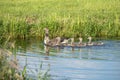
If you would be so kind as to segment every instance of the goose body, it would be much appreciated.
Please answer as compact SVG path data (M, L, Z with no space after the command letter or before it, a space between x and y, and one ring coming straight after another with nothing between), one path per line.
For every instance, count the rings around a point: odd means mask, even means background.
M52 47L57 46L58 46L62 43L60 43L61 39L60 37L56 37L56 38L50 40L49 35L49 29L48 28L44 28L45 33L44 44L50 46L54 46Z
M60 37L57 37L51 40L47 40L47 37L45 41L44 39L44 42L46 45L54 47L55 46L60 46Z

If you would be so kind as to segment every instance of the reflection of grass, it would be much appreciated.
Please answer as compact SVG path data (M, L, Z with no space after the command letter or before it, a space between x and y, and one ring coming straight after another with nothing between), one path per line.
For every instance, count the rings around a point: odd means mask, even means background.
M119 8L120 10L119 4L120 6L120 0L74 0L19 0L1 0L0 3L0 35L4 35L5 38L7 38L9 34L12 38L20 38L33 37L37 36L38 37L43 38L43 28L45 27L49 27L50 31L50 37L61 35L60 36L72 37L70 36L77 37L81 34L82 32L83 36L89 35L96 36L120 36L120 21L119 16L120 18L120 13Z

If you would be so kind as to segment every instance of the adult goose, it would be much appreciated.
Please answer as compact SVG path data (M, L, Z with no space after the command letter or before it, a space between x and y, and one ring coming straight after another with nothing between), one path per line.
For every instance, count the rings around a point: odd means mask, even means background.
M44 44L50 46L59 46L60 44L61 38L60 37L56 37L56 38L50 40L49 35L49 29L48 28L44 28L45 33Z

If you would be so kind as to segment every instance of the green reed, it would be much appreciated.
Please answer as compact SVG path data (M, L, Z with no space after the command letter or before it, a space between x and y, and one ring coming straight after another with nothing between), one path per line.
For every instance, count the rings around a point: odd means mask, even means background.
M2 37L6 38L9 36L11 36L13 38L23 38L23 39L32 37L36 37L43 38L44 34L43 28L47 26L50 30L50 37L60 36L69 37L79 37L81 33L83 36L87 36L90 35L96 37L119 37L120 35L120 9L119 4L120 6L120 1L118 0L20 0L22 1L14 0L1 0L0 3L0 36L5 35Z

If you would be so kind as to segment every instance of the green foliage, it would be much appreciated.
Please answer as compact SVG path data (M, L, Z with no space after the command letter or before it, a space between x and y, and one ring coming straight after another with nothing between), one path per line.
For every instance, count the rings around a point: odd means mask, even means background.
M44 27L48 27L50 30L50 35L51 37L60 36L70 37L74 36L75 37L79 37L80 33L84 36L93 35L91 36L98 37L106 37L104 36L112 37L116 37L120 36L120 9L119 4L120 6L120 0L19 0L1 0L0 3L0 36L2 36L6 39L9 35L10 36L13 38L21 38L38 37L43 38L44 33L43 29Z

